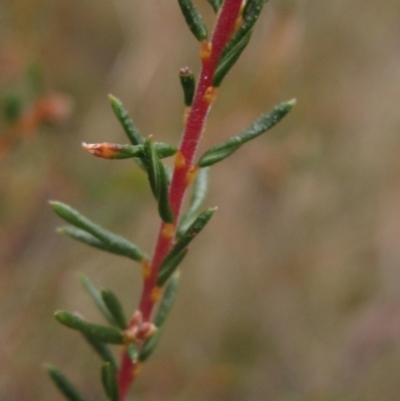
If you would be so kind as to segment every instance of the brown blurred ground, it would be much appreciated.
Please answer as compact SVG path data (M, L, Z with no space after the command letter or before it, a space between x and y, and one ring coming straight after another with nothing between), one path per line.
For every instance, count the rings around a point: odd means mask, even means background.
M276 102L296 96L299 102L294 112L269 135L250 144L226 162L213 168L211 193L206 205L220 206L217 215L196 242L184 264L183 285L162 342L134 389L131 400L330 401L397 401L400 390L400 139L400 2L394 1L351 0L297 1L271 0L256 30L252 42L222 88L201 147L205 148L239 131ZM61 367L94 400L102 399L98 373L99 361L76 334L55 324L51 313L58 308L78 310L94 321L101 320L76 280L79 271L90 275L97 283L120 293L130 311L135 307L140 289L140 275L130 262L89 249L54 234L54 228L61 223L49 210L47 199L57 199L70 203L93 219L131 238L150 252L158 222L145 177L129 162L108 162L92 158L80 150L80 142L126 141L109 108L106 95L111 92L122 99L143 132L161 140L177 141L181 130L182 100L176 72L185 64L198 71L197 44L186 28L176 2L29 0L1 0L0 4L0 96L18 86L24 66L34 61L43 67L48 90L66 93L74 98L75 110L68 122L57 128L46 127L18 143L0 162L0 383L0 400L13 401L61 399L40 367L45 360ZM210 23L213 17L205 1L197 1Z

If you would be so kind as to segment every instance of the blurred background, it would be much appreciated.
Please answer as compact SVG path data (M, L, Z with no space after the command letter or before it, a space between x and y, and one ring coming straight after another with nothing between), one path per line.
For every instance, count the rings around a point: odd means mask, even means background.
M184 263L181 289L159 348L145 367L129 398L133 401L240 401L397 401L400 388L400 10L399 0L374 1L370 0L270 0L257 26L251 43L222 86L201 145L203 150L245 128L258 116L280 101L297 97L297 107L279 126L213 169L208 206L220 206L217 215L193 245ZM150 253L159 222L145 175L129 161L114 162L93 158L81 150L81 142L127 142L108 104L107 93L112 93L121 99L144 134L177 144L182 130L183 99L177 71L186 64L198 73L198 45L186 27L176 1L84 0L0 0L0 358L0 400L13 401L62 399L40 366L46 361L60 367L92 401L103 399L99 376L100 361L77 334L57 324L52 317L54 309L78 310L92 321L103 322L77 280L79 272L89 275L98 285L108 287L120 294L129 312L134 311L140 292L140 271L130 261L96 251L55 234L55 228L63 223L49 210L48 199L65 201L104 226L133 240ZM206 0L198 0L197 4L211 27L214 16Z

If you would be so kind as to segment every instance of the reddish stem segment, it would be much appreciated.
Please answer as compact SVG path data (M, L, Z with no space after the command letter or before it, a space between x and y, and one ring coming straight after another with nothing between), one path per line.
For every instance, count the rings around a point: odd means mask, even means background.
M157 276L160 265L173 244L175 229L180 213L187 187L194 175L193 168L193 163L197 148L206 122L207 116L215 96L216 89L212 87L212 79L221 53L233 34L237 20L240 14L242 0L225 0L216 23L211 43L202 43L201 55L202 67L192 107L187 118L172 178L169 195L172 208L175 218L174 225L161 224L152 260L150 273L145 278L139 308L142 313L144 321L149 321L155 305L159 298L160 292L156 285ZM122 357L118 378L120 401L124 400L132 383L135 379L137 367L129 358L124 350Z

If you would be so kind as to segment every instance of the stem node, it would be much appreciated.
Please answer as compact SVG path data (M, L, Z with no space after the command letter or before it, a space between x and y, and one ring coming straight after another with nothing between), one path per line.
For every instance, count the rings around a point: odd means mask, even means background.
M173 237L174 235L175 228L174 224L165 224L163 230L162 229L162 234L164 238L169 239Z
M215 100L217 93L217 88L213 87L214 86L209 86L206 90L204 94L203 98L206 103L210 105Z
M150 296L153 303L155 303L159 301L162 295L163 289L159 287L154 287L151 292L151 294Z
M186 159L184 155L183 155L181 151L178 151L175 158L175 166L177 169L181 169L185 167L186 163Z
M190 185L192 182L196 177L199 170L199 166L194 166L192 167L191 167L188 173L187 173L185 181L186 185Z
M147 260L143 260L142 265L142 274L144 279L148 279L151 275L152 266L151 265L150 261L146 259Z
M205 40L201 42L200 53L200 57L203 62L205 62L209 60L211 56L212 50L212 46L211 42Z

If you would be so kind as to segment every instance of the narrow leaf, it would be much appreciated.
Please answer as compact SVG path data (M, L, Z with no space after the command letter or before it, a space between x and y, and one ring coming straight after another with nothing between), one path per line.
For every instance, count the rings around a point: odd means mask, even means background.
M157 330L157 332L144 343L142 349L141 347L140 353L138 358L140 362L143 362L147 360L151 355L154 351L160 339L162 330Z
M97 306L99 310L110 324L117 326L117 324L113 317L109 311L102 298L101 292L96 286L89 278L88 276L84 275L80 275L80 281L82 285Z
M101 292L101 296L104 303L108 309L110 313L120 329L124 330L127 326L125 314L123 310L122 306L116 295L110 290L103 289Z
M114 234L94 223L69 206L61 202L55 201L51 201L50 204L54 211L62 218L69 223L89 233L99 240L114 253L122 254L136 261L141 261L147 256L138 247L126 239L120 236Z
M187 67L181 69L179 74L180 80L184 94L184 100L185 106L190 107L192 104L193 99L195 91L195 79L194 75L191 70Z
M69 237L85 244L101 250L121 256L128 257L132 259L131 257L127 255L126 251L120 248L116 247L115 248L108 246L87 232L77 228L70 226L64 226L57 229L57 232L61 234L66 235Z
M133 145L139 145L144 143L144 139L137 127L134 124L127 111L120 100L112 95L109 95L109 99L113 110L116 116L120 122L127 136Z
M210 208L201 213L196 219L182 235L178 240L178 241L167 255L162 263L163 266L168 266L171 262L176 260L181 253L199 233L206 225L210 220L216 209L217 208ZM161 275L161 269L159 273Z
M196 219L189 227L182 236L177 242L165 259L169 259L183 251L189 244L200 232L204 228L211 218L216 210L216 208L209 208L201 213Z
M165 167L159 159L158 161L159 165L160 177L160 189L158 201L158 208L159 214L163 221L167 223L174 223L174 217L172 209L169 200L169 181L167 173Z
M198 41L202 41L206 39L208 35L206 26L204 22L202 17L194 5L191 0L178 0L179 5L189 28L194 35Z
M161 287L165 284L175 271L182 261L186 255L187 253L187 249L184 249L184 250L177 254L173 257L167 257L164 261L160 267L160 269L157 278L157 284L160 288Z
M112 160L119 159L125 159L139 157L143 156L143 145L129 145L109 143L108 142L100 143L96 143L90 144L83 142L82 146L84 150L93 155L100 158Z
M110 252L110 249L102 242L87 232L77 228L70 226L65 226L57 228L57 232L61 234L69 236L71 238L98 249Z
M212 7L215 13L218 13L222 5L223 0L207 0Z
M227 54L231 52L234 47L236 47L239 42L241 42L244 37L248 35L253 28L265 4L269 0L249 0L246 4L242 13L243 21L239 28L238 28L233 36L229 42L225 47L221 54L219 63L225 58Z
M154 320L154 324L159 328L163 325L175 301L178 290L180 279L179 273L173 275L170 279L167 284L161 301Z
M167 172L165 167L162 163L157 154L150 138L147 138L144 145L145 157L145 163L147 167L148 178L154 196L158 203L158 210L161 218L167 223L172 223L174 219L173 213L170 205L168 193L169 191L169 181Z
M106 142L104 143L99 143L91 144L83 143L82 146L87 152L97 157L112 160L118 159L139 158L143 158L145 154L143 145L132 145L108 143ZM153 145L159 158L163 158L173 156L177 152L177 148L169 144L160 142L157 142Z
M127 353L132 362L136 362L137 361L139 356L138 355L138 348L136 343L129 343L127 347Z
M184 214L180 221L178 231L179 238L185 230L186 231L189 226L195 219L199 209L205 199L208 190L209 182L209 168L203 168L199 170L193 185L193 190L188 210Z
M102 367L101 372L102 383L107 397L110 401L119 401L119 394L117 380L117 371L115 367L109 363L105 363Z
M117 329L110 327L89 323L77 316L73 314L66 311L59 310L55 314L55 318L62 324L68 327L79 331L86 335L96 339L97 340L105 343L116 344L123 344L124 340L123 332Z
M83 335L86 340L96 352L104 362L108 362L114 366L115 367L116 367L116 363L112 353L109 347L105 344L104 343L97 340L92 337L91 337L84 334Z
M128 138L133 145L139 145L144 143L144 139L138 128L136 127L122 103L119 99L109 94L109 99L114 113L121 124ZM140 168L146 171L146 166L140 158L134 158L134 160Z
M154 142L153 145L157 155L160 159L169 157L175 155L178 150L176 147L170 144L162 142ZM144 156L144 150L143 152L143 158Z
M228 140L213 147L204 153L198 163L200 167L210 166L224 159L229 156L242 146L245 143L259 136L273 127L284 117L288 114L295 104L295 100L284 102L275 107L268 113L262 116L252 124L249 128L238 135L229 139Z
M232 47L230 51L223 56L219 61L215 72L213 78L213 87L219 87L225 77L236 62L239 58L243 51L247 46L249 42L251 37L252 31L249 31L241 40L237 42L235 46Z
M44 365L54 383L65 397L70 401L86 401L86 399L64 375L58 369L51 365Z
M267 0L247 0L243 9L242 14L244 21L249 21L248 23L253 20L255 19L254 23L253 21L253 26L261 12L263 7L269 1Z
M159 167L158 158L153 145L151 138L147 138L144 144L145 158L145 162L147 169L148 177L150 184L154 196L158 201L160 190L160 175L161 173Z

